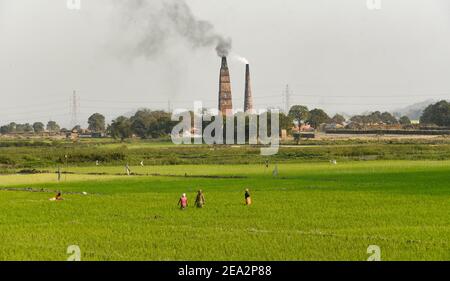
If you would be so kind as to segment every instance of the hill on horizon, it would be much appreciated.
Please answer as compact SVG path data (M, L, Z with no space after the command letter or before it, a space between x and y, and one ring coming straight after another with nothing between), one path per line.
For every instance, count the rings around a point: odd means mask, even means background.
M406 116L412 120L419 120L422 114L426 107L427 107L431 104L435 103L436 101L432 99L428 99L428 100L410 105L403 108L397 109L393 111L395 116L397 117Z

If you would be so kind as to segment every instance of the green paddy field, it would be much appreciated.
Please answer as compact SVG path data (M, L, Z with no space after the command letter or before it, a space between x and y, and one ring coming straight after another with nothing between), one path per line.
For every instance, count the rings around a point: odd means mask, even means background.
M367 249L369 245L379 245L382 260L450 260L450 161L436 159L355 161L351 159L339 160L337 166L325 161L304 161L300 159L293 163L280 161L277 165L280 175L273 177L274 161L267 169L263 163L209 164L151 165L139 168L137 163L131 164L132 176L126 176L122 165L66 165L60 183L54 171L56 166L42 167L45 173L31 174L16 174L13 166L0 179L0 260L66 260L69 256L66 251L69 245L80 246L82 260L295 260L348 260L363 261L368 259ZM202 210L191 207L184 211L178 210L177 203L182 192L187 194L192 204L198 189L205 191L206 205ZM244 188L250 188L254 203L251 207L244 206ZM53 202L48 200L56 190L62 190L65 201Z

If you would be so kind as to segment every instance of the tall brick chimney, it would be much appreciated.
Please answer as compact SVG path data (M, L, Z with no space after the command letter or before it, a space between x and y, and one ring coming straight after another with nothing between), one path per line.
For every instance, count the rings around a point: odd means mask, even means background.
M231 112L233 108L232 103L232 99L231 86L229 70L227 63L227 59L226 57L222 57L222 63L220 71L219 90L219 111L223 114L221 115L226 115Z
M244 109L245 113L251 113L253 110L253 100L251 88L250 69L250 68L249 64L246 64L246 68L245 87L245 92Z

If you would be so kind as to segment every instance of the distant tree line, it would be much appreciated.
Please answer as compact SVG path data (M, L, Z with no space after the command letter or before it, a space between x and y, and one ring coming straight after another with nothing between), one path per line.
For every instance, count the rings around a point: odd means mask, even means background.
M59 132L60 128L58 124L54 121L49 121L46 126L41 122L36 122L32 125L28 123L23 124L19 124L14 122L12 122L7 125L1 126L0 129L0 133L2 134L17 133L41 133L45 131L46 130L49 132Z
M167 137L171 132L173 127L178 123L171 120L171 113L160 111L154 111L147 109L142 109L137 111L134 115L130 117L120 116L115 119L107 126L105 116L99 113L92 114L88 119L88 131L95 133L103 133L122 140L135 136L144 139ZM294 125L301 125L308 124L314 128L318 128L322 124L341 124L350 123L366 125L373 124L398 125L410 125L411 121L407 116L403 116L397 119L394 115L388 112L375 111L364 115L356 115L347 120L342 115L338 114L331 117L322 109L317 108L310 110L305 105L293 105L287 114L281 113L279 118L280 122L280 130L286 130L289 134ZM46 125L41 122L20 124L12 122L6 125L0 127L0 134L21 133L32 133L39 134L45 132L55 133L66 132L70 130L60 128L56 121L48 121ZM450 127L450 103L444 100L429 106L424 110L419 122L424 125L432 125ZM78 132L82 131L81 126L77 125L71 131L75 130ZM207 127L210 122L204 122L203 128Z
M424 126L433 126L450 127L450 103L444 100L430 105L424 110L420 119L420 124ZM353 116L350 120L352 122L365 125L368 124L405 125L411 125L411 120L407 116L403 116L398 119L394 116L387 112L382 112L376 111L366 115L359 115Z
M289 114L297 124L308 124L317 129L322 124L330 123L343 124L347 121L342 115L338 114L330 118L325 111L321 109L308 110L307 106L299 105L295 105L290 109ZM403 115L399 118L388 112L375 111L364 115L356 115L350 118L348 123L354 123L364 125L374 124L397 125L411 125L411 121L409 117ZM443 100L435 104L429 105L424 111L420 119L420 125L431 125L449 127L450 125L450 103L444 100Z
M322 109L314 108L316 109L309 110L307 106L299 105L294 105L290 110L288 115L294 120L296 124L300 125L305 124L309 124L314 128L318 128L322 124L331 123L342 124L347 120L341 114L337 114L331 117Z
M175 125L179 123L179 121L171 121L172 114L162 111L153 111L146 109L137 111L135 115L129 118L121 116L113 120L109 126L108 131L112 137L123 140L129 138L134 135L143 139L155 139L168 136L170 135ZM281 113L279 117L280 125L280 131L283 129L290 130L292 127L293 119L285 114ZM216 118L212 117L211 121L202 120L202 128L204 129L210 125ZM226 139L226 118L222 116L223 128L222 136ZM191 119L191 127L194 128L194 112L189 112ZM237 136L237 115L234 119L235 136ZM248 131L249 122L248 115L245 120L246 131ZM268 115L268 130L271 131L270 117Z
M395 116L388 112L385 112L381 113L380 111L376 111L366 115L358 115L354 116L349 120L355 123L362 124L378 124L395 125L399 124L403 125L407 125L411 124L411 120L406 116L402 116L401 118L397 119Z

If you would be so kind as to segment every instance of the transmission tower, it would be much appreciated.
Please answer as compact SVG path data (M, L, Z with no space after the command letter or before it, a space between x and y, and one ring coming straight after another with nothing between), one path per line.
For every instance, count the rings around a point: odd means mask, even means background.
M78 125L78 115L79 101L77 97L76 91L73 91L73 93L71 101L71 124L70 124L72 127L73 128Z
M170 99L168 101L168 113L171 113L172 111L172 105Z
M285 113L288 114L290 110L290 96L291 94L289 85L286 85L286 87L283 94L283 101Z

